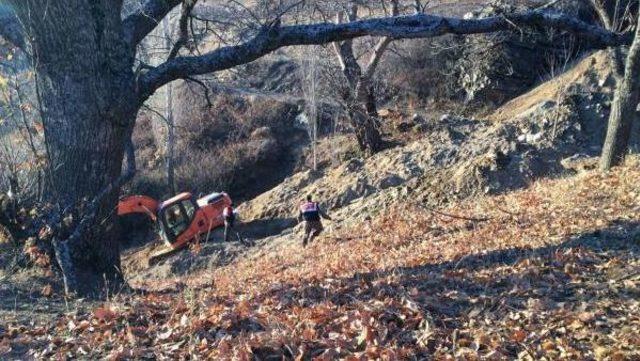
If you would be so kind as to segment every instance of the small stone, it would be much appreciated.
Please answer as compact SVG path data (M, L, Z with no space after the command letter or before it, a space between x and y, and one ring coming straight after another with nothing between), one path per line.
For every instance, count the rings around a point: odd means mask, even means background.
M412 115L412 121L415 123L423 123L425 121L423 117L416 113Z
M403 178L397 175L393 174L384 178L379 182L378 187L381 189L386 189L392 187L396 187L404 183L405 181Z
M594 157L584 154L576 154L572 156L561 160L561 165L566 169L576 171L581 171L595 169L598 163L598 158Z

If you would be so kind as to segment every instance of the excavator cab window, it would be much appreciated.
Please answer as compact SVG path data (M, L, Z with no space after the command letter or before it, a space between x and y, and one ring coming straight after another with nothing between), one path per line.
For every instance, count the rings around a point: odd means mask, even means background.
M176 238L186 230L187 230L194 218L196 210L196 207L191 200L182 200L184 201L177 202L166 207L161 210L160 225L161 230L160 234L162 238L170 243L175 242Z

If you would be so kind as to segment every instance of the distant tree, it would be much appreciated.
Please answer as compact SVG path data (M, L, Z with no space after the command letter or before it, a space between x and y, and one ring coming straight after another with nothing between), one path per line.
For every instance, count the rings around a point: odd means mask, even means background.
M448 33L471 34L511 29L515 26L549 26L572 31L602 47L627 43L629 38L560 14L536 11L478 19L462 19L425 15L373 18L338 24L282 25L283 15L301 2L287 2L283 10L257 28L248 28L238 37L240 41L194 55L181 55L180 50L186 42L180 42L174 56L157 66L149 66L136 61L138 46L169 12L180 5L187 12L193 1L167 0L146 0L128 12L123 11L124 0L5 0L0 3L0 35L15 46L24 50L32 60L41 108L51 181L50 200L56 204L58 211L50 214L49 224L56 227L54 249L68 290L91 291L102 288L105 280L112 285L121 283L119 239L113 215L121 186L131 178L135 171L135 162L130 141L137 114L144 103L156 90L172 81L220 71L253 61L280 48L295 45L326 44L366 36L395 39L436 37ZM123 173L125 153L129 163ZM261 1L266 4L284 4L280 2Z
M606 137L600 161L600 169L607 170L623 161L628 150L628 146L634 121L637 117L635 111L628 112L622 111L621 105L622 95L617 92L622 91L629 91L629 89L622 89L623 86L627 87L631 85L626 82L628 78L625 74L625 61L621 47L613 47L606 51L611 62L614 77L617 86L616 99L609 118ZM611 9L611 4L603 0L588 0L597 15L598 20L605 29L612 31L621 31L623 27L633 22L631 15L631 1L616 1Z
M360 64L354 50L354 43L352 39L333 43L336 56L343 74L347 81L346 88L342 96L346 104L351 122L356 134L357 140L361 150L368 153L375 153L381 150L383 146L383 140L380 133L378 121L378 112L377 99L373 82L373 78L379 64L393 39L389 37L382 37L372 48L364 66ZM359 18L358 13L361 6L357 2L353 2L344 11L339 11L336 17L336 24L344 23L346 17L349 22L356 22ZM399 16L399 0L391 0L391 16Z
M608 170L613 166L621 164L624 160L627 153L633 124L637 121L638 115L637 107L640 100L640 26L636 26L635 36L628 52L624 66L624 72L620 78L622 71L616 70L617 83L608 123L608 127L600 161L600 168L603 170ZM618 53L620 49L615 49L611 56L615 64L614 68L622 67L621 61L622 55ZM640 11L639 14L639 22L636 24L640 24Z

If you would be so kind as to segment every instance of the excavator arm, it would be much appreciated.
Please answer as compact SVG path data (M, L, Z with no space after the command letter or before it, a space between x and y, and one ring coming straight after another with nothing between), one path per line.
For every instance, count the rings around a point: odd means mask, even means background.
M156 200L147 196L135 195L137 196L132 196L122 199L118 204L118 216L125 215L135 213L142 213L147 214L154 222L157 217L157 213L159 202Z

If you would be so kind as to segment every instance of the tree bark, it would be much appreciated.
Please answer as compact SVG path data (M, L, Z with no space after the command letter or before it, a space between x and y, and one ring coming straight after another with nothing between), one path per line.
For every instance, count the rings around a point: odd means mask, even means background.
M628 53L625 67L624 76L618 83L616 89L609 119L607 133L604 144L600 161L600 169L604 171L608 170L612 167L620 164L624 161L628 148L633 123L637 117L637 107L640 100L640 25L636 30L635 36Z
M173 83L166 84L166 102L165 117L167 129L167 137L165 153L165 165L167 177L167 184L169 189L172 194L176 194L174 157L175 149L175 128L173 112ZM169 21L167 17L163 21L164 34L166 47L170 50L169 59L174 58L182 45L178 43L172 49L171 40L171 33L169 27ZM186 17L183 9L183 16L181 16L180 23L181 21L180 29L186 31L182 23L186 24L186 20L181 19ZM186 38L186 35L180 34L181 40ZM193 6L186 11L190 12ZM195 0L191 4L195 5Z
M377 98L375 94L375 90L373 86L370 86L367 91L366 106L367 114L372 117L378 117L378 115Z
M356 137L360 150L370 155L379 152L383 147L384 143L382 139L376 119L368 115L366 111L361 104L354 104L349 111L349 118L354 129Z
M68 0L52 2L37 0L14 1L16 12L28 31L32 46L46 142L51 164L53 200L69 213L76 214L76 222L82 218L83 206L116 180L121 174L125 140L130 138L138 106L129 95L135 93L132 52L123 37L118 1L106 0L92 2ZM89 228L73 240L64 238L57 242L65 263L61 268L65 277L69 275L70 290L85 293L102 288L105 280L114 286L122 280L120 273L119 240L114 222L101 222L111 216L120 191L116 186L106 194L97 211L96 223L108 225ZM72 17L69 13L69 9L74 9Z

